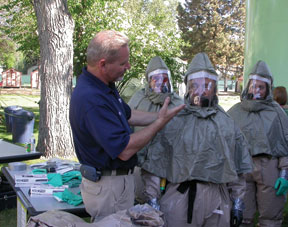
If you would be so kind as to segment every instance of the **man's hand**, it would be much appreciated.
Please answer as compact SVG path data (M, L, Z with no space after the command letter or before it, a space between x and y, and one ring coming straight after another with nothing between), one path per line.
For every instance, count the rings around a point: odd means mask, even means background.
M185 104L183 104L173 108L174 109L168 109L169 101L170 103L170 99L171 98L167 97L163 105L158 114L157 120L155 121L161 121L159 122L163 125L162 127L167 123L179 112L183 109L185 108Z

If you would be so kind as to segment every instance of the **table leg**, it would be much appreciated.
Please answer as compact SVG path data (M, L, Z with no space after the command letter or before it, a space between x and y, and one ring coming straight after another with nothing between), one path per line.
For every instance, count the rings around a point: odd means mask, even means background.
M21 202L18 196L17 197L17 227L25 227L27 223L27 209L25 207Z

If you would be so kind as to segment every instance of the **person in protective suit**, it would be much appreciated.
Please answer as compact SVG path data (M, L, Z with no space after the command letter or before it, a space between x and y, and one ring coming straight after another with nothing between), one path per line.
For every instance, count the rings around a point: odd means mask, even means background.
M259 213L258 221L261 227L268 226L270 227L281 226L285 201L285 197L288 187L288 119L281 107L273 99L271 89L273 82L273 78L269 68L264 61L258 61L249 76L249 80L246 87L241 94L241 102L236 104L228 110L228 114L233 118L241 129L248 141L250 145L254 166L253 172L245 175L246 181L246 191L244 199L246 208L243 215L243 226L253 226L253 220L257 209Z
M154 56L149 62L145 74L146 79L147 83L145 87L137 92L133 95L128 103L131 109L133 109L150 112L158 112L164 103L165 98L170 96L170 102L168 108L172 108L179 105L184 103L182 98L180 98L177 94L173 92L173 86L172 88L170 70L160 56ZM153 174L150 173L144 170L140 170L140 168L135 168L134 172L135 182L135 198L140 202L146 202L153 207L159 210L159 201L161 194L160 185L161 179ZM142 164L145 154L141 151L137 153L138 158L138 162ZM137 131L141 129L141 127L134 127L134 131Z
M185 75L185 82L187 90L184 99L186 108L177 114L171 122L162 129L146 148L146 158L141 167L148 172L167 179L166 193L160 199L160 210L164 213L166 226L171 227L179 226L186 227L206 226L221 227L230 226L230 218L232 213L231 226L239 226L243 209L243 199L245 188L245 180L242 175L252 171L252 162L247 141L239 128L231 117L218 105L217 88L217 82L218 76L209 59L205 53L198 53L191 62Z

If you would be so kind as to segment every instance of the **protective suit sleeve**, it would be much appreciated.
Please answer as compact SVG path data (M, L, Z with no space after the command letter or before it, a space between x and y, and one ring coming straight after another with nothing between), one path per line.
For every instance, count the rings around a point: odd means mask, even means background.
M245 192L246 184L245 178L243 174L239 174L238 176L238 180L233 182L228 183L228 187L230 194L231 199L232 197L232 201L233 201L238 198L242 200L243 200Z
M287 156L285 157L280 157L279 160L278 168L282 170L284 169L288 169L288 157Z
M128 105L129 105L131 109L138 109L138 106L140 102L144 97L144 89L142 89L140 90L135 93L134 94L130 99L128 103Z
M236 137L235 146L235 151L234 160L236 168L237 173L238 175L241 174L248 173L253 171L253 163L249 149L250 148L248 143L245 137L238 126L235 125L235 139Z

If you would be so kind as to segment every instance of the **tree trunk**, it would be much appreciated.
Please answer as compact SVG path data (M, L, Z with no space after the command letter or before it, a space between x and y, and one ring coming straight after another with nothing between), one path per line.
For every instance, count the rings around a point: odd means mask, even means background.
M67 4L67 0L34 0L34 8L36 15L39 35L40 49L40 71L39 69L41 84L40 117L39 124L39 133L37 149L39 151L44 152L45 157L70 157L74 156L74 148L72 138L72 134L69 121L69 106L72 89L73 69L73 40L74 22L68 11Z

